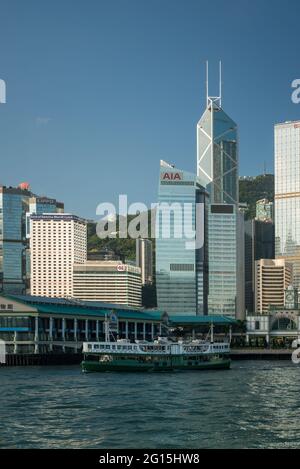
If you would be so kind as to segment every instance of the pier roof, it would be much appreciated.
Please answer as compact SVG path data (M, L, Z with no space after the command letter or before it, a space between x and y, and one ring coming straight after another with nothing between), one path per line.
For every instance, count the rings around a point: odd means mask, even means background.
M129 319L145 321L161 321L162 319L163 313L157 310L144 310L136 308L131 308L125 305L120 305L98 302L89 302L79 301L67 298L56 298L38 297L27 295L1 295L5 297L34 308L38 313L51 314L57 314L63 316L88 316L96 318L106 318L104 316L113 312L117 315L119 319Z
M198 316L186 315L169 315L169 324L179 325L205 325L209 324L220 325L230 325L237 324L237 321L231 317L218 315L204 315Z

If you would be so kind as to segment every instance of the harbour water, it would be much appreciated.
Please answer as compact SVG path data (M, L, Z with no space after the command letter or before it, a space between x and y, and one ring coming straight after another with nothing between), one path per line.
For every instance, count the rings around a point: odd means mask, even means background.
M78 366L58 367L10 367L0 369L1 392L0 397L0 448L203 448L300 448L300 398L298 389L300 368L287 361L237 361L232 363L232 369L228 371L179 372L158 374L138 373L108 373L82 374Z

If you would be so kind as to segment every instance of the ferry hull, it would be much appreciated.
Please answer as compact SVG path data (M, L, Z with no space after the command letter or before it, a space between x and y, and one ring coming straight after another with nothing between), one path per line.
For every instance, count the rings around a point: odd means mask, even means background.
M102 362L91 360L85 360L81 363L82 371L87 372L109 372L113 371L136 372L164 372L171 371L212 370L229 369L231 361L230 358L216 358L201 363L193 364L171 363L166 364L160 363L156 364L150 363L139 363L133 360L114 360L110 362Z

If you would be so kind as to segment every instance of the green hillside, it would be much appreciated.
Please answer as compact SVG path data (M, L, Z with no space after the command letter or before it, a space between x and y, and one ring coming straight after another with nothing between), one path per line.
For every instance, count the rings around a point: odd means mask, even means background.
M246 179L240 179L239 184L239 193L240 203L247 203L248 209L245 214L245 219L255 218L256 206L256 201L263 198L266 198L273 202L274 198L274 175L270 174L260 175L250 180Z
M270 174L260 175L252 179L240 179L239 184L239 192L240 202L248 204L248 208L245 214L245 218L247 219L255 217L256 201L263 198L267 198L272 202L274 199L274 175ZM96 223L88 223L88 253L97 253L105 247L114 251L123 258L130 260L135 260L135 239L118 237L114 239L99 239L96 233ZM150 212L148 212L148 230L150 234ZM132 215L128 217L128 224L135 217ZM152 244L155 250L155 243Z

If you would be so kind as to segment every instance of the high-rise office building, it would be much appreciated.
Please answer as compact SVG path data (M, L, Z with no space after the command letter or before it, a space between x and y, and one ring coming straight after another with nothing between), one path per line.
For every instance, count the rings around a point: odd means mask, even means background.
M287 122L275 125L275 246L276 258L283 258L293 264L293 282L295 287L300 288L300 183L300 120L293 122Z
M242 319L244 315L244 284L241 280L244 276L244 250L243 213L239 211L238 178L238 160L237 125L223 110L221 104L221 89L218 97L210 97L207 90L207 101L205 111L197 125L197 172L200 184L206 189L210 197L209 202L211 206L209 210L208 225L209 294L208 299L208 312L212 314L228 314Z
M31 215L30 220L30 255L31 295L39 296L58 297L66 297L73 296L73 264L85 263L87 255L87 229L85 220L70 214L42 214L40 215Z
M271 202L267 199L261 199L256 202L256 218L257 220L266 221L272 221L274 220L273 209L273 202Z
M156 228L156 274L157 300L159 309L171 314L188 315L201 315L207 313L207 233L206 212L207 194L195 175L178 169L161 161L159 187L159 204L157 209ZM198 239L195 244L195 232Z
M237 209L235 205L229 204L209 204L208 211L208 216L209 276L208 314L235 316L239 319L243 319L244 315L244 238L244 222L243 215Z
M1 186L0 189L0 288L4 293L21 294L26 293L27 284L26 271L26 246L27 248L25 223L26 219L25 215L28 208L28 202L31 195L28 184L23 184L16 188Z
M152 271L153 267L152 262L152 241L148 239L140 238L136 238L136 264L141 270L141 277L142 285L147 285L152 284L153 273Z
M50 199L46 197L40 198L32 193L28 183L22 183L17 187L12 187L0 186L0 291L10 294L25 294L29 291L30 273L29 238L29 217L30 213L43 213L44 209L51 212L63 210L63 204L58 202L54 199Z
M267 313L270 307L284 307L285 301L285 291L291 283L292 279L292 265L283 259L278 259L274 260L268 259L261 259L255 262L255 312L260 314Z
M275 249L274 226L273 222L270 220L263 221L259 219L253 219L245 221L245 307L248 312L254 312L255 268L255 261L262 259L274 259L275 255Z
M111 260L95 261L88 260L82 264L74 264L73 279L73 296L75 298L87 301L98 301L115 304L120 304L133 307L141 307L141 270L139 267L122 263L122 261Z

